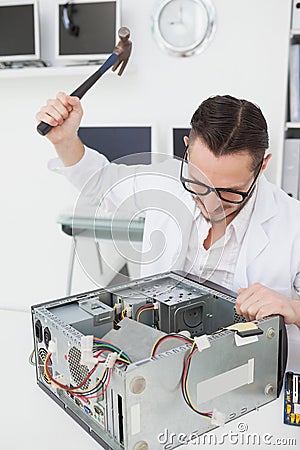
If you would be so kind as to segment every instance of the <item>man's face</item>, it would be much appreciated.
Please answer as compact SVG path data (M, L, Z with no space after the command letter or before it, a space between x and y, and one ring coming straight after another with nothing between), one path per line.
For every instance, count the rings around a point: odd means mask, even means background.
M252 159L248 152L244 151L235 154L216 157L200 139L197 139L189 145L188 156L189 154L189 163L188 168L189 174L189 178L215 188L233 189L239 191L246 192L253 182L256 172L252 170ZM247 200L240 204L232 204L221 200L214 192L211 192L204 196L193 196L204 217L212 222L219 222L227 218L234 218L237 213L243 208Z

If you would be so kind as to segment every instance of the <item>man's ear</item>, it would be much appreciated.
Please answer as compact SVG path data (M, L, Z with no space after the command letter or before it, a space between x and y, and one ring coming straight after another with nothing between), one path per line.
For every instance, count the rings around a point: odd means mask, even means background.
M188 145L189 141L189 137L188 136L184 136L183 139L185 147Z
M270 159L271 159L272 155L270 152L267 156L265 156L262 166L262 169L260 170L264 171L266 168L268 164Z

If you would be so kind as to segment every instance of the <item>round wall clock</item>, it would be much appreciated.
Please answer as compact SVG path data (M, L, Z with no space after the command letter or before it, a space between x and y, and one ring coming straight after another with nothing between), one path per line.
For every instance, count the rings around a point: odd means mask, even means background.
M178 56L188 56L199 53L204 49L211 40L215 31L215 8L210 0L163 0L158 6L153 15L152 31L160 47L169 53Z

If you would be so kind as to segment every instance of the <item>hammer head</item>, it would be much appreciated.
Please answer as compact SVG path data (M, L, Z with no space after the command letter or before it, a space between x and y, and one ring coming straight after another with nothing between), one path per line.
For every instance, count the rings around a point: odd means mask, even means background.
M115 48L114 47L113 53L117 55L118 56L118 60L114 66L112 68L113 71L116 71L119 66L121 65L121 66L119 70L118 75L121 76L126 66L131 53L132 47L132 43L129 39L130 35L130 30L126 27L121 27L118 32L118 33L120 40Z

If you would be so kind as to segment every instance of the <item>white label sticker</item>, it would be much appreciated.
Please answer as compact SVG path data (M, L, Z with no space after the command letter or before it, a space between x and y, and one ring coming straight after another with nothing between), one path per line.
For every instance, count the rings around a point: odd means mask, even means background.
M212 399L220 396L226 393L236 389L242 386L253 383L254 379L254 358L249 359L247 363L241 366L235 368L211 378L203 381L197 384L197 403L198 405L206 402Z
M140 404L136 404L131 407L131 434L134 435L140 433L141 428L140 421Z

